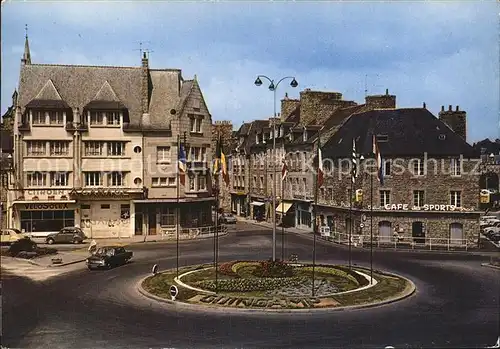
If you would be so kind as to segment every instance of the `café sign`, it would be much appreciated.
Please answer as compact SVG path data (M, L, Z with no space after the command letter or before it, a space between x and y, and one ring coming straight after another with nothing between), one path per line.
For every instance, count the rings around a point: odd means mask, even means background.
M428 204L421 206L411 206L407 204L389 204L384 206L385 210L401 211L458 211L461 209L453 205L436 205Z

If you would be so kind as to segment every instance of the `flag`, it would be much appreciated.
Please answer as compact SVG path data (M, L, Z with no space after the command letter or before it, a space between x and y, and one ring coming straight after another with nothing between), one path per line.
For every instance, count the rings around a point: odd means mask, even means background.
M213 170L213 174L216 175L222 174L223 180L225 181L226 185L229 185L229 179L228 168L227 164L226 157L223 150L221 137L220 134L216 143L216 149Z
M181 143L180 138L178 141L178 164L179 178L180 184L185 185L185 175L187 170L187 166L186 162L187 162L186 158L186 154L184 144Z
M356 148L355 139L353 138L352 157L352 167L351 178L353 185L355 182L355 180L357 176L357 159Z
M283 159L282 170L281 169L282 177L282 181L285 181L286 178L288 173L288 169L286 163L285 159L284 161Z
M322 152L320 148L320 144L318 139L318 164L317 183L317 187L319 188L323 185L324 177L323 165L322 158Z
M376 137L377 136L373 135L373 150L372 150L376 160L377 164L377 176L381 185L383 185L383 172L381 155L377 144Z

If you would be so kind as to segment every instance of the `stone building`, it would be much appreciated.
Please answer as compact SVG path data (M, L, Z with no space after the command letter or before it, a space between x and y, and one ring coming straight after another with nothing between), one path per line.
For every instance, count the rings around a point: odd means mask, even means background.
M7 204L9 181L9 174L12 168L13 146L13 137L12 133L13 125L13 106L11 105L2 117L2 121L0 125L0 228L7 228ZM14 92L13 97L13 104L14 106L17 98L17 92Z
M481 174L479 184L482 191L480 206L482 210L491 209L499 210L500 208L500 138L493 141L489 139L485 139L474 144L474 147L479 154L481 154L481 163L480 172Z
M175 234L178 225L183 233L197 231L212 224L211 208L213 203L209 165L211 161L211 117L196 79L184 80L179 69L154 69L149 67L149 60L144 52L140 67L87 66L44 64L32 64L31 59L27 37L20 71L19 94L15 105L14 140L14 171L8 197L8 225L42 237L65 226L81 226L88 237L128 237L135 235ZM177 146L179 137L185 142L188 161L185 183L178 186Z
M318 213L320 224L329 226L333 232L344 234L352 233L365 239L370 236L371 226L376 240L381 243L392 243L395 231L401 241L420 244L477 244L479 228L478 193L478 167L480 160L476 151L465 140L467 134L457 134L425 108L376 109L352 115L323 146L322 153L327 174L318 199ZM353 140L355 140L357 152L366 158L361 162L359 173L351 193L351 178L350 174ZM383 161L383 184L378 181L372 151L373 134L376 139ZM352 211L350 198L357 190L362 190L354 202ZM461 111L457 116L461 121L463 116ZM369 225L372 212L373 226Z
M233 126L231 121L223 120L219 120L212 124L212 148L215 153L216 147L216 143L220 134L222 142L222 147L225 154L227 158L226 160L229 167L231 166L231 155L234 149L235 145L234 143ZM230 184L226 184L221 176L219 176L219 210L226 212L230 212L231 208L231 197L230 193L231 189Z

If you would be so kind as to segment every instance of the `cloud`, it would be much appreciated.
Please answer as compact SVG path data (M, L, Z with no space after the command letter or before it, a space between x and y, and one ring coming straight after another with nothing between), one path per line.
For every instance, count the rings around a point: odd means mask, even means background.
M498 130L491 125L497 124L499 85L498 21L494 2L467 3L433 2L411 3L292 3L228 2L220 3L138 2L82 3L51 4L21 3L5 5L2 12L2 29L11 34L3 40L2 111L6 110L13 89L17 85L20 55L23 49L24 23L30 24L30 44L33 62L80 64L139 66L139 41L150 41L143 45L153 50L150 61L154 68L181 68L186 79L197 75L214 119L232 119L237 126L243 121L271 116L273 109L273 94L264 86L256 87L252 84L258 73L277 78L288 75L297 76L300 88L294 89L286 84L280 86L277 96L278 100L286 93L295 98L303 88L339 91L348 99L363 103L366 77L369 93L384 93L386 88L396 94L399 106L421 106L423 101L436 115L442 104L459 105L468 112L469 132L473 141L485 136L498 137Z

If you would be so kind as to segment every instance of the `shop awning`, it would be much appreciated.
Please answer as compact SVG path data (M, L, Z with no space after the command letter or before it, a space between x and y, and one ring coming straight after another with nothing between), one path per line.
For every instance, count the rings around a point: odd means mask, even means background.
M292 206L293 204L294 203L284 202L279 204L278 205L276 208L276 213L281 213L279 214L286 213L287 213Z
M262 206L266 204L264 202L260 202L254 201L250 203L252 204L251 205L260 207L261 206Z

